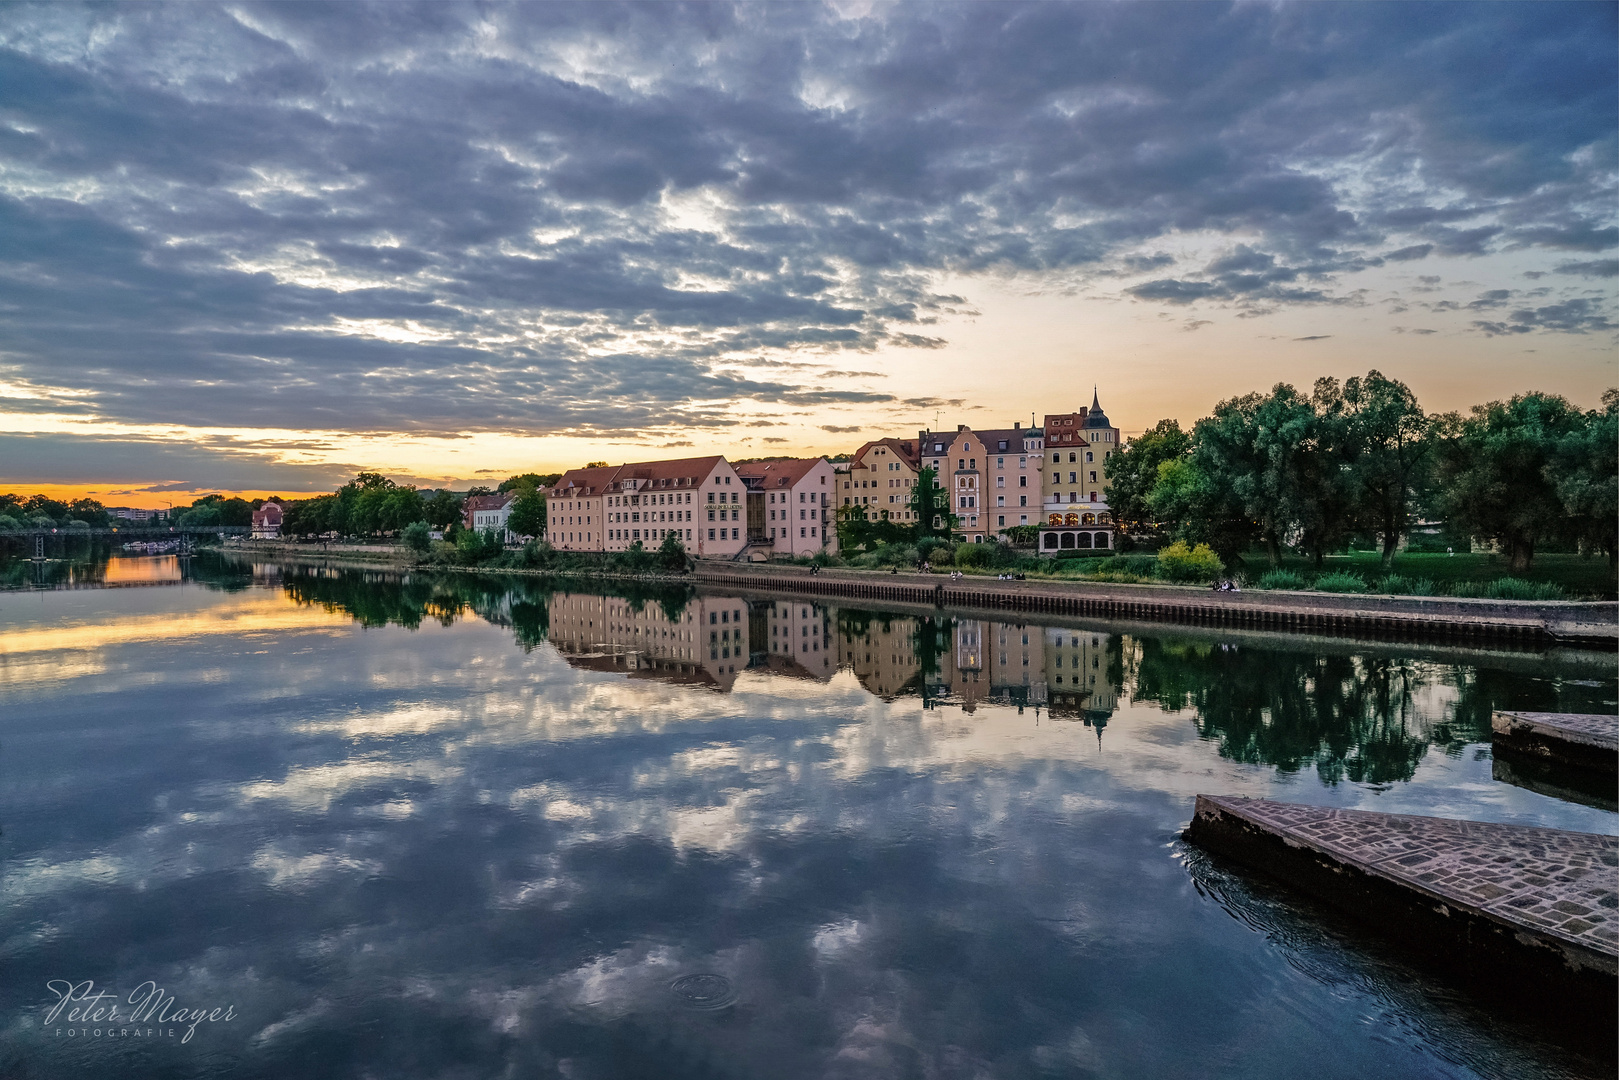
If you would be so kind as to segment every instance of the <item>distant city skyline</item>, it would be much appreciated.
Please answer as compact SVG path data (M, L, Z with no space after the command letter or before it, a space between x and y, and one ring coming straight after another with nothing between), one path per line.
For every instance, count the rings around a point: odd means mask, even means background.
M1537 389L1591 408L1616 376L1619 116L1614 4L896 5L733 6L457 5L9 7L0 12L0 57L9 91L0 111L0 487L155 508L208 492L296 495L328 491L362 468L426 486L493 484L514 473L689 454L830 456L932 425L996 428L1100 401L1126 438L1167 417L1189 425L1226 397L1377 369L1410 385L1428 411L1448 411Z

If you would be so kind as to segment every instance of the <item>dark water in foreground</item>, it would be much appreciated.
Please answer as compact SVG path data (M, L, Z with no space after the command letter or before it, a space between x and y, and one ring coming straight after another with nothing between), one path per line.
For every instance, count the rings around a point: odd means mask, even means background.
M1586 1060L1492 1015L1455 987L1402 967L1385 947L1267 886L1213 865L1177 839L1199 791L1381 809L1619 832L1615 813L1493 780L1487 733L1491 707L1610 711L1618 698L1612 655L1475 653L1193 633L1135 637L1098 622L1057 626L895 616L797 601L550 591L535 579L413 578L149 559L76 575L104 587L0 592L0 1077L1422 1077L1611 1075L1611 1064ZM104 1024L48 1019L52 979L109 990L121 1004L147 980L213 1020Z

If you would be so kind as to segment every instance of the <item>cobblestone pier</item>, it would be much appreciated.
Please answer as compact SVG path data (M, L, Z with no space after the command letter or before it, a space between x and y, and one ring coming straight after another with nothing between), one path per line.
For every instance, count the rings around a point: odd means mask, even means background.
M1518 993L1531 989L1540 997L1531 1004L1556 1008L1613 1027L1619 998L1619 837L1522 826L1318 807L1270 801L1200 795L1185 839L1298 887L1448 966Z
M1611 778L1619 776L1619 716L1531 712L1498 712L1492 714L1492 741L1496 752L1544 760L1559 765L1602 773Z

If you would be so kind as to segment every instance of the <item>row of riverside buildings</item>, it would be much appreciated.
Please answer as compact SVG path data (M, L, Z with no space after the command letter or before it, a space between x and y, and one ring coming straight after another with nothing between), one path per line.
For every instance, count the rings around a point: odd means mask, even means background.
M695 557L724 559L792 557L836 550L839 511L873 520L915 524L910 499L922 468L932 468L957 520L955 532L963 541L981 543L999 539L1010 527L1037 526L1040 553L1115 547L1113 522L1107 503L1107 462L1121 447L1120 435L1094 395L1091 407L1045 416L1041 425L1015 423L1003 429L920 430L915 439L884 437L864 442L845 463L818 458L787 458L731 464L721 455L572 469L547 490L547 541L558 550L604 552L659 546L671 532ZM504 528L515 494L469 497L464 512L467 528Z

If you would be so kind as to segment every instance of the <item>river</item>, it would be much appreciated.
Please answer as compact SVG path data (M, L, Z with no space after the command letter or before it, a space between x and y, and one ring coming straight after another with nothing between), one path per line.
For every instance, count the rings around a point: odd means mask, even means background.
M1441 977L1411 967L1375 937L1181 842L1195 794L1204 792L1619 833L1610 795L1497 780L1487 737L1492 708L1612 712L1619 702L1612 654L1469 651L1169 629L1150 637L1089 621L1047 625L619 585L252 563L207 556L103 559L80 567L11 565L0 600L1 1075L37 1077L1120 1077L1611 1076L1612 1062L1586 1058Z

